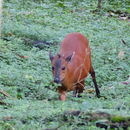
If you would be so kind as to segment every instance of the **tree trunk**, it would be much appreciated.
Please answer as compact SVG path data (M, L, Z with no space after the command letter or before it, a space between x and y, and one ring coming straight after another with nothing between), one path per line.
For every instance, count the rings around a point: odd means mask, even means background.
M97 8L100 9L102 8L102 4L101 6L102 0L98 0L98 4Z

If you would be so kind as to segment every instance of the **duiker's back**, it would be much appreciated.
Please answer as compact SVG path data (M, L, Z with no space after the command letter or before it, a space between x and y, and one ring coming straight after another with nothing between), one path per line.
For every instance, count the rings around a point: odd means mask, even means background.
M75 33L68 34L62 42L61 45L60 54L68 55L73 53L74 52L76 53L74 54L85 56L85 53L83 52L90 51L88 43L88 40L81 34L77 32L73 32ZM88 50L85 49L88 48Z

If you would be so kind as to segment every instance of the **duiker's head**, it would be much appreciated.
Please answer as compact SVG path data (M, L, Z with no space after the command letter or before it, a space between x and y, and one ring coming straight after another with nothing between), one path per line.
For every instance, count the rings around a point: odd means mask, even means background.
M62 55L58 54L55 56L53 56L50 52L49 56L51 61L52 67L52 71L54 79L54 82L57 83L62 83L64 80L67 73L68 67L68 63L71 62L71 61L73 54L70 55L66 57Z

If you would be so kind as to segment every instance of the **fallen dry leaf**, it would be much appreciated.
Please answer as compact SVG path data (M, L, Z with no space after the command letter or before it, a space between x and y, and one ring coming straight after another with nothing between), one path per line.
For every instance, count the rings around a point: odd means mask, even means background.
M22 56L24 55L15 54L21 58L28 58L28 56Z
M85 92L90 93L92 93L96 91L93 89L86 89Z
M125 85L129 85L130 83L130 75L127 81L122 81L121 83Z
M118 58L121 59L125 58L124 57L125 52L122 50L118 53Z
M4 119L2 120L10 120L14 118L11 116L7 116L2 118Z

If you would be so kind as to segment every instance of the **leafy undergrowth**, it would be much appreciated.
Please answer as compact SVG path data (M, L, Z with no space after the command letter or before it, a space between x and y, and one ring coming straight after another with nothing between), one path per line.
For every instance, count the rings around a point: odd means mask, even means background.
M130 28L128 20L122 20L115 16L109 17L106 13L105 8L109 6L112 11L114 5L108 5L108 3L103 3L104 9L100 12L95 12L97 4L96 1L66 1L68 2L63 1L55 2L54 0L48 1L22 1L15 0L11 1L7 1L3 4L4 8L3 15L3 30L2 37L0 41L0 129L6 129L10 130L17 129L33 130L38 129L57 129L61 130L72 129L85 130L102 129L100 127L109 128L114 121L118 128L124 127L129 122L130 112L130 66L129 54L130 50ZM101 93L102 97L98 99L95 94L90 75L86 80L86 88L81 98L76 98L72 97L72 92L68 92L67 102L62 102L58 100L58 94L56 91L56 84L52 83L51 67L48 55L49 50L55 53L58 51L60 42L69 32L81 32L89 39L92 50L92 59ZM95 112L107 113L111 118L104 117L105 118L92 118ZM67 115L71 111L80 111L81 114L77 115ZM35 47L34 43L38 44L51 43L39 48ZM121 12L126 11L125 8L120 6ZM126 124L121 123L126 121ZM97 123L99 126L97 129Z

